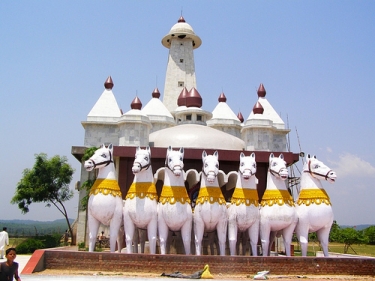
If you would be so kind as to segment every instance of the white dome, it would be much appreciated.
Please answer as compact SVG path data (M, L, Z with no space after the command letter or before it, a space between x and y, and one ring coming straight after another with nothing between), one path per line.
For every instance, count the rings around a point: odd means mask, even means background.
M157 131L150 134L149 137L150 146L159 147L166 147L170 146L174 147L195 148L210 149L233 150L241 150L245 149L245 144L243 140L218 130L206 126L193 124L183 124L177 126Z

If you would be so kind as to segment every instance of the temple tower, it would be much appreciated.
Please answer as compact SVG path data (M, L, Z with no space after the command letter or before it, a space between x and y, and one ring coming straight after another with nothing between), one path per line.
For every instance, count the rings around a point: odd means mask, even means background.
M169 49L169 54L165 81L163 102L167 109L172 113L177 107L177 100L180 93L185 87L189 90L193 88L197 88L196 83L195 67L193 50L197 48L201 45L202 41L194 32L191 26L185 22L184 18L181 16L176 24L171 29L168 34L163 37L162 41L162 45Z

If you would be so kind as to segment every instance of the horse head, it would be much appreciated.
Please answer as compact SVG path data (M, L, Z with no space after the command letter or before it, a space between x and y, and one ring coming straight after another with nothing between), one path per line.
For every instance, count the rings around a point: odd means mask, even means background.
M218 175L219 169L218 153L216 150L213 155L207 155L206 151L204 150L202 153L203 170L203 174L207 177L207 181L210 183L213 183Z
M319 179L323 179L331 183L335 182L337 176L336 173L327 166L322 162L317 159L315 155L311 157L309 153L306 158L306 163L304 164L303 171L304 173L308 173L313 177Z
M241 151L240 158L240 162L239 171L244 180L248 180L253 176L255 175L257 166L256 164L255 157L255 153L253 153L249 156L244 156L246 155L242 152Z
M184 148L180 148L178 151L174 151L170 145L167 150L165 166L172 171L174 175L178 177L182 175L183 173L183 169L184 165L183 161L184 153Z
M107 166L112 163L113 163L113 145L109 144L107 148L103 143L99 148L99 149L95 151L94 155L89 158L89 160L85 161L84 166L87 171L91 171L94 169L100 168L106 166Z
M151 151L149 147L145 148L147 149L142 149L138 146L136 149L135 159L133 163L132 170L133 174L135 174L140 172L143 170L148 170L151 165Z
M286 161L285 163L283 154L280 154L279 157L275 157L273 153L271 153L269 157L269 171L271 174L272 175L283 180L286 180L288 177L288 171L286 167Z

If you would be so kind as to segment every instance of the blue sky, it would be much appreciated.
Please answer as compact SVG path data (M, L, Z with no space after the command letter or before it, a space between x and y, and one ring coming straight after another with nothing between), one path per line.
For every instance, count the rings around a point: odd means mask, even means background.
M375 1L69 1L7 1L0 2L0 32L1 36L0 69L0 117L1 145L4 149L0 163L1 192L0 203L0 219L26 219L51 220L63 218L53 207L46 209L43 204L32 204L28 214L23 216L17 206L9 204L24 169L33 167L36 153L67 156L71 165L76 169L72 186L79 179L80 165L70 153L72 146L83 145L84 131L81 124L103 91L103 83L111 75L115 84L113 91L122 110L127 112L136 94L144 105L150 100L152 91L157 86L163 95L168 50L160 44L163 37L177 21L181 14L202 40L202 46L195 51L197 88L203 99L203 109L212 111L217 104L221 91L225 93L228 104L236 114L241 111L246 120L257 100L256 90L261 82L265 85L268 100L290 129L291 151L314 154L338 173L336 184L323 183L333 204L336 219L340 225L375 224L374 210L375 186L374 118L375 86ZM70 218L76 218L78 195L67 204Z

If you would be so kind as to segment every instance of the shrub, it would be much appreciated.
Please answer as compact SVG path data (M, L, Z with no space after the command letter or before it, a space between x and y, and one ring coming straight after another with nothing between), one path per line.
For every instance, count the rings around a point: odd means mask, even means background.
M26 239L26 240L19 244L16 248L18 254L27 254L32 253L36 250L39 249L52 248L56 247L60 245L60 235L58 234L54 234L52 235L37 236L35 237Z

